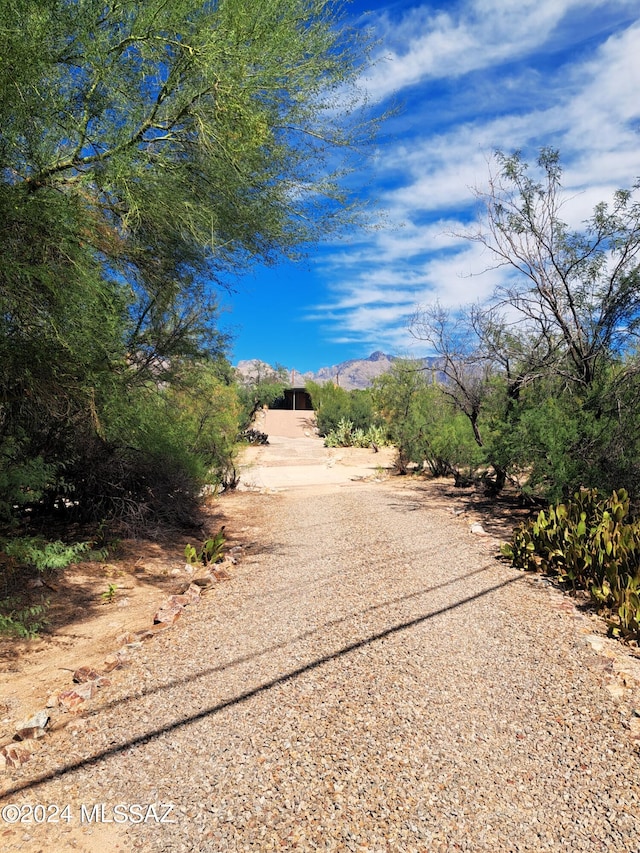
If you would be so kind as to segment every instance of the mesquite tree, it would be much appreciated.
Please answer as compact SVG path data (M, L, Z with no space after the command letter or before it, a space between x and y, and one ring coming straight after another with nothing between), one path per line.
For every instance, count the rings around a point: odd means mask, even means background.
M599 368L635 346L640 320L640 207L637 184L632 190L618 190L610 204L603 202L596 206L591 217L577 229L571 229L563 220L563 210L568 200L561 187L562 172L557 150L543 149L536 161L540 177L534 175L519 154L508 156L497 153L498 173L490 176L488 190L476 193L485 210L482 226L468 237L488 248L499 264L509 267L514 273L496 294L496 301L510 310L510 323L515 321L525 330L537 352L536 362L574 382L588 387L596 378Z
M488 189L476 192L485 212L479 227L466 237L485 246L508 275L489 303L453 312L431 305L417 310L411 330L441 357L445 393L470 420L477 441L496 473L495 488L503 486L510 471L523 484L557 498L581 485L634 488L640 466L640 436L633 402L637 385L637 338L640 327L640 217L639 186L616 192L610 204L599 203L582 227L572 229L562 218L568 200L561 187L561 171L558 152L544 148L533 171L518 155L497 154L498 171L490 176Z

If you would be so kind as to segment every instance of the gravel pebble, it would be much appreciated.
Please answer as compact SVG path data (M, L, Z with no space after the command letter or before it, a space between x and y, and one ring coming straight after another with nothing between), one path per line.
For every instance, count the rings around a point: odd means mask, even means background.
M606 688L606 675L573 610L560 605L560 594L495 560L487 541L469 534L468 523L430 504L421 488L385 482L241 497L253 519L256 543L234 571L233 582L216 586L169 631L133 651L131 668L118 673L106 696L98 696L89 725L56 733L40 750L36 769L27 763L2 784L20 787L41 774L53 774L49 781L14 792L5 802L90 803L172 803L171 824L147 822L106 828L95 823L65 842L67 826L31 826L3 836L4 849L95 849L155 851L355 851L359 853L438 853L447 851L608 851L640 853L640 756L623 725L621 706ZM117 846L99 847L106 829L117 836Z

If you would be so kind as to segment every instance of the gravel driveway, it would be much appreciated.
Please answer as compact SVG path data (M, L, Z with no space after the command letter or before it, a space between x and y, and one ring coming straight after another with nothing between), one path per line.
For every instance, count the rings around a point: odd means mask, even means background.
M75 825L33 826L4 836L11 849L190 851L298 850L395 852L500 851L640 851L640 755L629 739L621 704L607 690L602 658L586 643L584 622L540 581L498 563L486 539L470 535L468 523L430 501L423 485L386 480L234 496L248 516L248 549L231 582L220 584L170 630L132 652L133 662L87 725L61 733L40 751L39 774L57 774L38 786L15 791L10 802L73 803ZM169 825L148 814L142 823L77 825L80 803L112 805L172 803ZM29 779L29 764L14 775L18 788Z

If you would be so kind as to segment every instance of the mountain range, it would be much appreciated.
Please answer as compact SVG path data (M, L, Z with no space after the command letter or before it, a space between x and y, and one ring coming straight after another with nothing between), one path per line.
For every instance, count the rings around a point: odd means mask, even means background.
M366 358L360 359L351 359L332 366L324 367L315 372L302 373L296 370L290 370L290 385L304 385L308 380L322 384L332 381L346 390L364 389L370 386L374 379L389 370L397 358L380 351L376 351ZM276 372L274 368L266 363L259 360L246 360L238 362L237 369L241 375L248 378ZM438 359L434 358L424 358L425 366L435 367Z

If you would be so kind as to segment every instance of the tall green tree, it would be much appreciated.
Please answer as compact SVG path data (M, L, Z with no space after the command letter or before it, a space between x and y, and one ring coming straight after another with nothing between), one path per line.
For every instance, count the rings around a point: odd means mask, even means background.
M216 357L226 344L216 329L215 286L255 261L274 262L283 255L292 256L321 235L349 227L356 217L355 199L345 191L342 176L356 165L373 126L354 86L367 56L367 39L344 23L339 4L325 0L214 0L40 0L0 0L0 359L0 455L14 473L9 502L55 488L63 470L111 433L104 419L139 387L177 380L174 369L181 356Z

